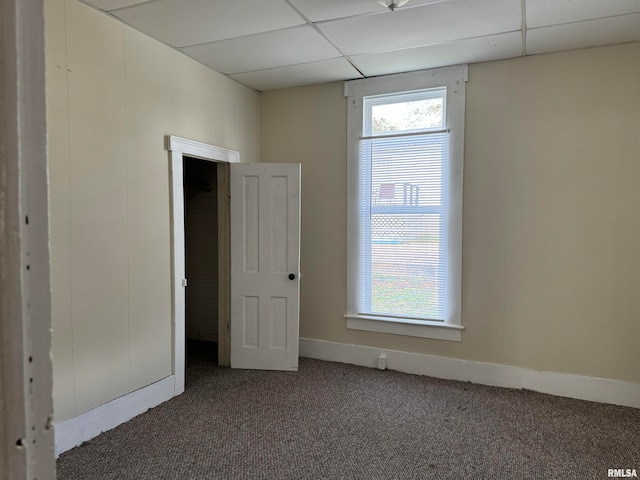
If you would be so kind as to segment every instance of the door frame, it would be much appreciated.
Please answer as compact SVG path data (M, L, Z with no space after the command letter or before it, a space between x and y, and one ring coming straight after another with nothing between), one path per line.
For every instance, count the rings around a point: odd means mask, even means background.
M218 224L227 227L219 229L218 237L218 259L230 258L228 172L228 164L241 162L239 152L175 136L166 136L170 160L170 168L171 249L172 275L172 297L173 373L175 377L175 395L181 394L185 388L185 352L186 330L185 307L185 251L184 218L183 161L185 156L213 162L219 164L218 173L226 166L227 175L218 175ZM220 365L229 365L230 339L228 322L230 307L230 263L219 261L218 270L219 319L218 324L218 361Z
M42 1L0 0L0 118L0 149L3 153L0 163L0 271L2 278L0 285L0 461L3 477L21 480L37 478L47 480L55 478L54 441L52 387L50 275L48 184L46 124L44 18Z

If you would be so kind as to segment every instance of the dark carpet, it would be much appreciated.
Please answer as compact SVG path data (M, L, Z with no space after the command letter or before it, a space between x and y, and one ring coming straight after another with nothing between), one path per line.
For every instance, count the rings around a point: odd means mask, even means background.
M186 393L60 456L57 466L59 480L126 479L294 479L608 479L608 468L635 468L640 476L640 410L562 398L542 394L449 381L302 358L298 373L232 370L217 367L212 360L201 356L189 359Z

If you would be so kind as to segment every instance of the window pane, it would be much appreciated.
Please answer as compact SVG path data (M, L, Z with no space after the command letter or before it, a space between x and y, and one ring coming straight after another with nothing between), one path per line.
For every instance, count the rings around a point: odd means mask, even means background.
M361 190L369 194L363 196L361 210L363 216L361 272L363 298L361 304L367 309L367 313L437 320L445 320L447 256L447 211L448 133L361 141L361 160L363 185Z
M443 128L444 122L444 99L441 97L414 101L410 101L377 105L372 105L372 114L371 122L372 135L424 130L438 128Z

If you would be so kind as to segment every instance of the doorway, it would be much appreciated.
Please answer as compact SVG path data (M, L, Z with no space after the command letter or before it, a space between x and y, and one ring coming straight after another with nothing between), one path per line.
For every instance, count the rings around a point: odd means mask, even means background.
M216 163L218 245L218 364L224 366L231 364L231 368L297 370L298 360L300 255L300 164L239 163L239 152L169 135L167 141L170 157L172 261L173 357L173 374L175 396L184 392L186 327L185 316L187 277L185 273L185 212L184 157ZM196 187L202 188L203 180L196 178Z
M219 327L224 326L225 319L220 319L219 304L219 290L220 286L219 265L225 258L219 258L218 246L219 237L223 232L225 225L219 225L218 170L222 170L223 164L183 155L184 240L185 276L187 283L185 291L186 360L187 369L194 360L218 364Z
M170 154L171 212L173 299L173 366L175 396L184 392L187 327L185 315L186 307L186 292L189 287L189 279L186 274L185 208L197 196L216 192L216 211L211 214L216 218L214 227L217 231L217 244L215 253L217 276L217 288L213 294L216 298L217 312L215 319L217 326L217 363L222 366L229 366L230 291L229 256L230 249L229 180L229 164L239 162L238 152L217 147L174 136L167 136L167 146ZM190 170L189 176L185 181L185 166ZM204 201L196 200L197 203L215 203ZM211 324L207 328L211 336Z

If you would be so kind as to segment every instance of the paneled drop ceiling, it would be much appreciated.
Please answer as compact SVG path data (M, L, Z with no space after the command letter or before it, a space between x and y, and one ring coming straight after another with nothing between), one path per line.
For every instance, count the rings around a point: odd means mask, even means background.
M640 0L412 0L392 13L375 0L83 0L158 40L175 48L215 70L259 91L309 84L368 77L462 63L471 63L640 40Z

